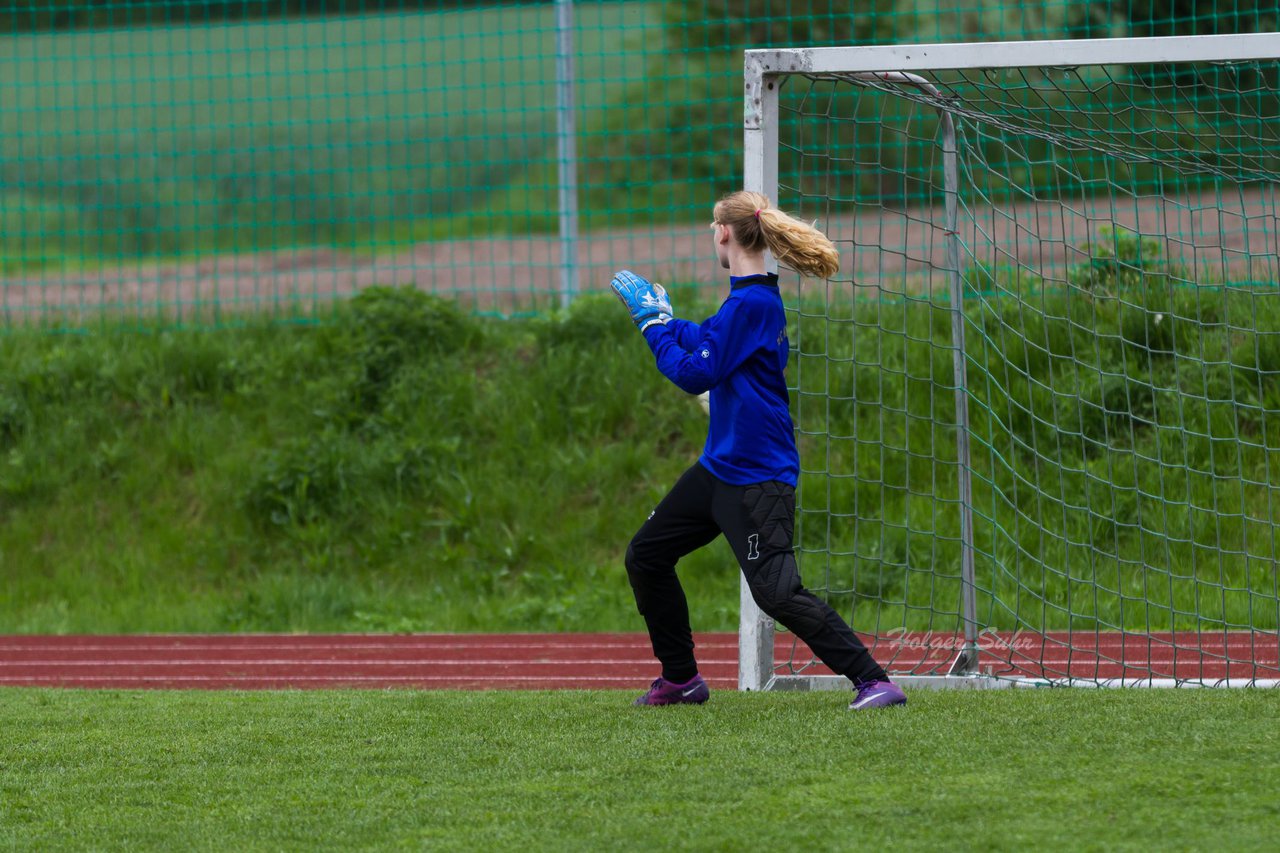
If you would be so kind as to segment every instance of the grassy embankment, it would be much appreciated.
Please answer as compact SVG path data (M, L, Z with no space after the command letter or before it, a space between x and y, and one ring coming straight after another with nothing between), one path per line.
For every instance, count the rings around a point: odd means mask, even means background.
M308 326L251 322L217 331L102 329L79 335L14 328L0 341L0 556L4 566L0 621L4 631L616 630L640 627L620 563L626 540L701 447L706 419L695 403L656 374L648 351L611 297L584 298L570 314L508 321L465 316L449 304L413 291L375 289L341 305L332 322ZM1276 292L1161 290L1154 277L1143 291L1043 294L969 304L974 500L984 623L1000 626L1276 627L1274 457L1280 442L1277 336L1243 330L1275 327ZM910 300L827 307L791 320L803 466L799 543L809 585L857 588L858 625L953 628L958 560L949 313L941 303ZM732 630L737 612L736 570L722 541L682 563L698 629ZM700 311L677 292L689 316Z

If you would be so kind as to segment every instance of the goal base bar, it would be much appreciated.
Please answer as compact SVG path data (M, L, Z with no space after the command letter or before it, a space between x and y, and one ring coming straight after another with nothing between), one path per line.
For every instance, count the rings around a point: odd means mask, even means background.
M1059 678L1041 678L1021 676L969 675L890 675L895 683L907 689L996 689L1066 687L1089 688L1173 688L1177 687L1230 688L1280 688L1280 678L1229 678L1198 680L1165 678L1113 678L1109 679ZM781 675L770 678L763 691L785 691L796 692L850 690L852 683L842 676L824 675Z

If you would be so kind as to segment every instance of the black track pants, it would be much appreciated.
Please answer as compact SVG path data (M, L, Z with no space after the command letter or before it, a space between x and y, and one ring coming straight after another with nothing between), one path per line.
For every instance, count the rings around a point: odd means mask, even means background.
M858 683L887 678L884 672L852 630L832 608L802 586L793 551L795 489L777 481L737 487L718 480L698 463L685 472L636 534L626 551L626 568L639 611L646 621L655 655L663 666L663 677L681 684L697 673L687 602L675 570L677 560L724 534L738 561L760 609L799 637L832 670Z

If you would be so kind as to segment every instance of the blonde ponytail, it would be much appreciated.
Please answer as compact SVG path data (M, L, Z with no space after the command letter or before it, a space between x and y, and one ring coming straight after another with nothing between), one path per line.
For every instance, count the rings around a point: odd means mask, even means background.
M714 207L715 222L732 227L734 238L747 251L762 251L767 247L779 262L811 276L828 279L839 270L839 254L830 240L815 227L771 206L768 198L761 194L749 191L740 191L724 196Z

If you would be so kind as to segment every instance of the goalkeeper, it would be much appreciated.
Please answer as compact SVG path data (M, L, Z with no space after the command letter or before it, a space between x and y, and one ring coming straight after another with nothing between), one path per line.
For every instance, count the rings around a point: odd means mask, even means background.
M766 272L765 249L798 271L827 279L838 270L838 252L820 231L770 206L766 196L742 190L722 198L714 207L714 248L721 267L729 271L730 293L716 314L700 324L672 317L672 307L663 287L623 270L610 283L654 353L659 371L690 395L710 391L710 425L703 453L660 502L630 542L625 559L626 571L663 672L634 704L657 705L706 702L710 690L698 672L686 598L675 570L678 559L724 535L732 548L758 607L802 639L828 667L852 681L857 693L849 708L858 710L904 704L906 699L850 628L830 606L802 586L793 550L793 527L799 463L784 372L790 351L777 275Z

